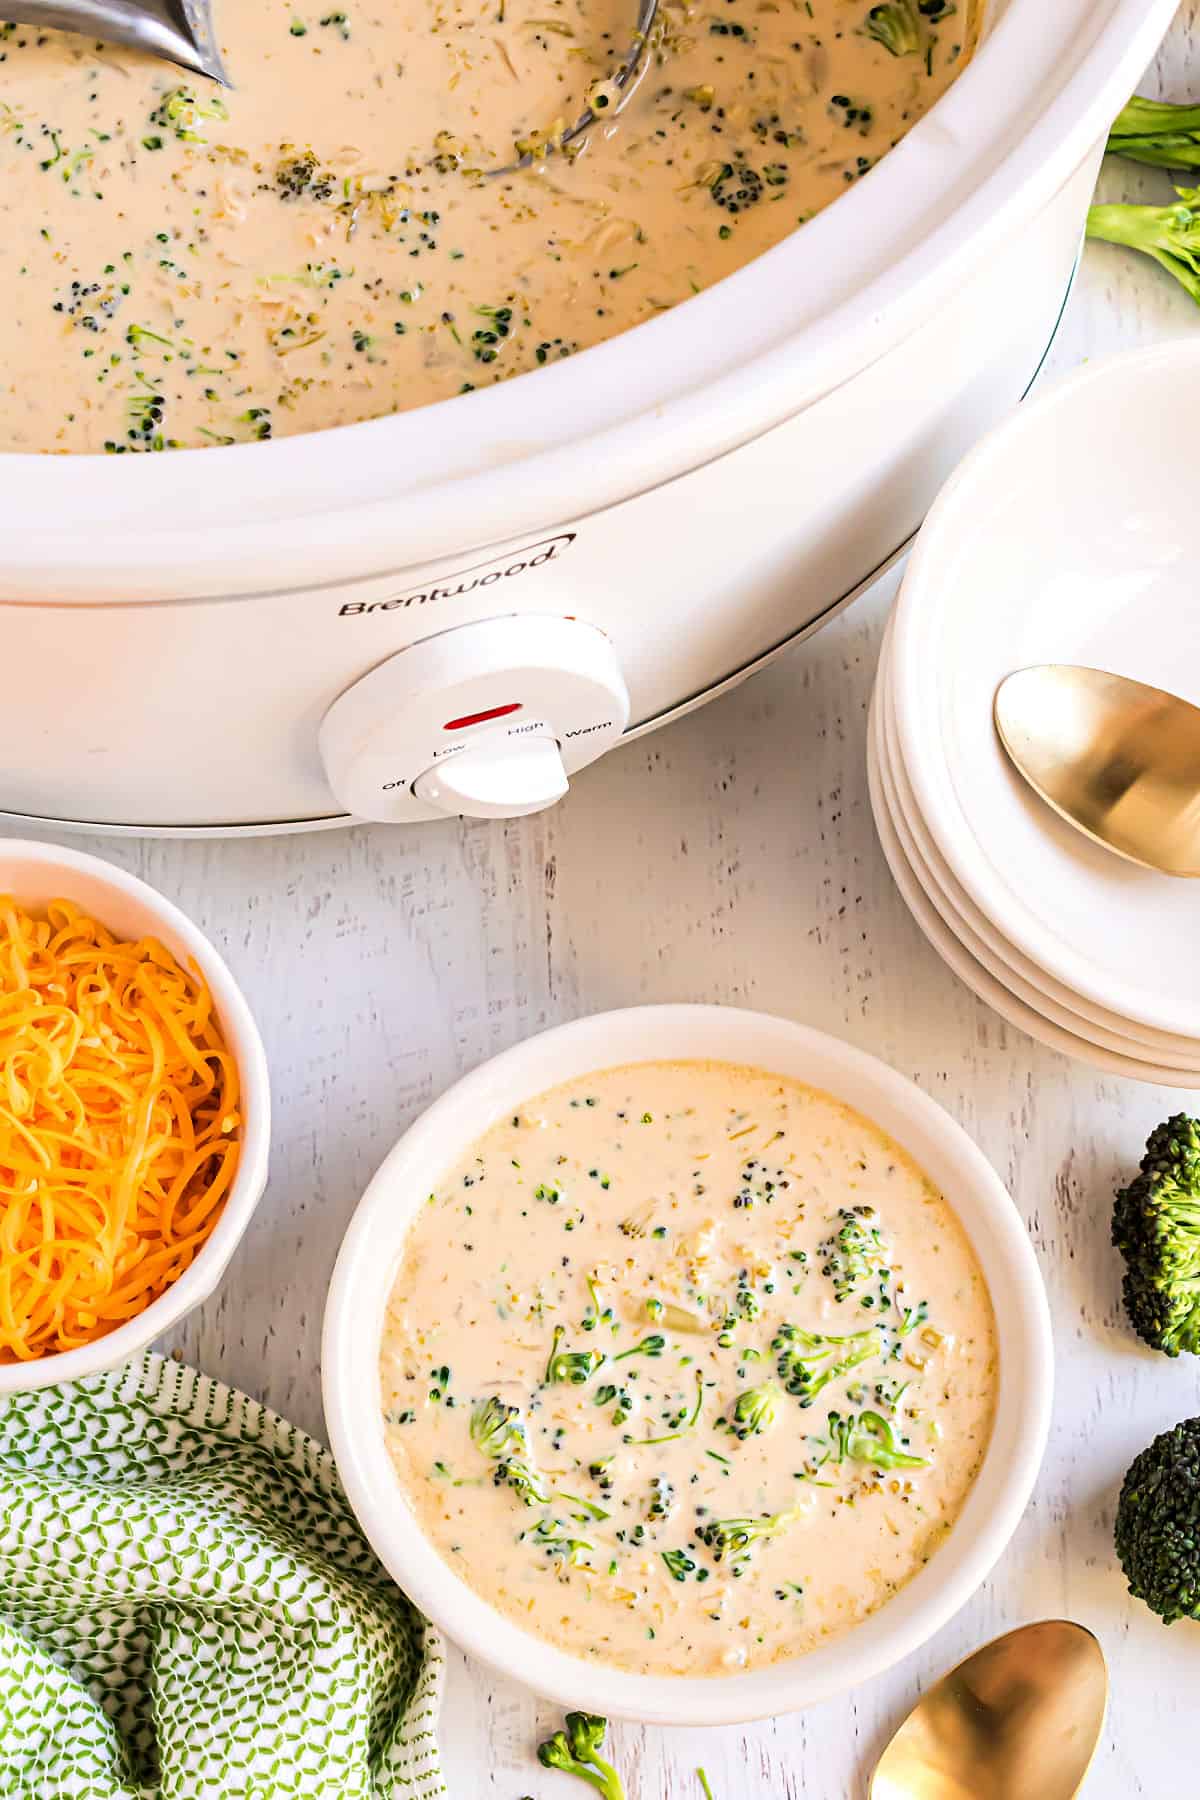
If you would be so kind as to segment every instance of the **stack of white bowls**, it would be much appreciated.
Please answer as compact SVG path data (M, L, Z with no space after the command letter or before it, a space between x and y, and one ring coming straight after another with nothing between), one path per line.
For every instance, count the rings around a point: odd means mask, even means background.
M884 640L869 725L869 781L877 829L896 883L923 932L949 966L1002 1016L1042 1042L1115 1074L1176 1087L1200 1088L1200 884L1145 870L1090 842L1042 803L1009 764L994 728L993 701L998 684L1015 669L1046 663L1082 664L1131 676L1200 703L1200 569L1197 565L1195 422L1200 413L1200 346L1193 339L1098 362L1025 407L975 450L945 487L920 534Z

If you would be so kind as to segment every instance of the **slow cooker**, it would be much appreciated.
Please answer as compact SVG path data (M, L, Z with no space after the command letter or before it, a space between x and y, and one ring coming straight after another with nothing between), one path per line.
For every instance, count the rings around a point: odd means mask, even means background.
M984 41L956 84L893 151L813 222L740 272L637 329L550 368L411 413L282 441L145 458L6 456L0 553L0 817L65 827L198 834L533 811L559 798L576 768L724 689L830 618L902 549L942 480L972 442L1021 397L1047 348L1067 292L1104 135L1168 26L1176 0L991 0Z

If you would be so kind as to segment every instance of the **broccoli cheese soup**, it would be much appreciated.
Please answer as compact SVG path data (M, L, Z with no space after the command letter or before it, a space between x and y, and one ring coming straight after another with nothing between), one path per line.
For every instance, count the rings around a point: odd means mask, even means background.
M440 1182L411 1226L391 1294L380 1355L387 1444L399 1480L429 1541L476 1592L529 1630L577 1655L649 1675L720 1675L803 1653L854 1627L924 1566L955 1521L988 1446L997 1382L995 1330L985 1279L948 1201L885 1133L829 1095L755 1069L686 1061L610 1069L548 1092L494 1125Z
M576 116L631 41L631 0L343 0L217 0L218 38L235 86L227 91L140 54L22 25L0 25L0 446L13 450L139 452L259 440L401 411L552 363L685 300L775 244L861 177L947 88L972 46L968 0L664 0L640 87L619 117L606 119L580 153L539 153ZM497 177L489 173L530 147L540 154L531 168Z

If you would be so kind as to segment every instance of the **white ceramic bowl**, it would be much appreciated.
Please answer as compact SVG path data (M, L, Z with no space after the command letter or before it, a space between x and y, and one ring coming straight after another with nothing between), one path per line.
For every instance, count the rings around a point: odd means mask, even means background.
M1175 1070L1191 1078L1182 1085L1200 1086L1200 1039L1188 1040L1152 1032L1150 1027L1131 1024L1127 1029L1120 1019L1068 990L1034 965L1001 936L964 893L925 830L908 783L890 715L889 693L882 691L876 751L886 760L895 822L910 861L938 912L976 958L1043 1016L1084 1039L1139 1061Z
M921 820L960 886L1006 941L1054 980L1123 1020L1190 1041L1200 1036L1200 959L1195 956L1195 893L1191 884L1122 861L1054 815L1014 771L999 743L991 715L996 687L1013 669L1060 661L1114 670L1200 702L1200 610L1193 601L1195 483L1189 450L1200 391L1200 342L1183 338L1092 363L1015 413L971 452L944 486L920 533L895 606L889 686L899 748Z
M189 1268L165 1293L129 1321L91 1344L26 1363L0 1364L0 1396L77 1379L125 1363L207 1298L216 1288L266 1185L270 1127L269 1079L264 1049L250 1009L218 951L182 912L150 886L102 859L47 843L0 838L0 894L10 894L23 905L36 908L55 898L68 899L122 937L156 936L184 967L197 968L210 989L227 1045L237 1060L242 1093L243 1141L237 1173L215 1228Z
M876 683L879 695L875 736L880 757L886 764L895 791L897 829L907 827L920 850L920 865L931 873L930 895L937 905L939 893L957 921L963 924L969 945L979 941L988 952L979 960L1019 977L1016 992L1026 984L1052 1005L1046 1016L1055 1019L1062 1010L1075 1018L1068 1028L1103 1045L1115 1036L1134 1058L1159 1062L1169 1067L1200 1073L1200 1038L1168 1034L1110 1011L1058 981L1009 942L962 888L931 836L920 813L905 767L895 715L891 659L892 622L889 618L880 654ZM1041 998L1031 1003L1040 1010Z
M1046 1047L1123 1078L1179 1088L1194 1088L1200 1075L1137 1059L1131 1054L1107 1048L1052 1019L1020 994L1010 969L991 960L987 950L958 919L952 922L933 902L919 851L907 830L878 720L881 695L873 699L867 763L870 801L881 848L899 892L920 930L948 968L998 1015Z
M1161 1050L1133 1032L1123 1032L1114 1015L1112 1025L1097 1020L1088 1001L1073 1005L1075 997L1045 976L1002 941L960 888L926 832L909 787L890 712L889 643L885 637L870 714L869 757L873 760L869 778L881 844L887 831L898 841L902 873L896 877L888 845L883 846L898 886L927 937L952 968L983 998L994 1006L997 987L1018 1009L1004 1014L1022 1029L1056 1049L1111 1072L1147 1082L1189 1089L1200 1086L1200 1040L1193 1041L1187 1055L1172 1047L1178 1040L1164 1038ZM966 953L966 963L947 952L947 942ZM921 892L920 904L908 899L913 885ZM931 907L937 923L932 925L925 916Z
M491 1060L453 1087L412 1126L381 1166L355 1214L338 1258L326 1308L323 1348L324 1411L339 1471L360 1523L384 1564L414 1602L471 1654L565 1706L581 1705L605 1715L678 1725L726 1724L792 1711L869 1679L924 1642L964 1603L1002 1553L1025 1508L1044 1450L1052 1392L1052 1350L1045 1294L1030 1243L1010 1197L972 1141L930 1098L884 1064L834 1038L779 1018L721 1007L676 1005L639 1008L590 1017L542 1034ZM756 1671L709 1678L651 1678L580 1660L528 1633L475 1594L424 1538L393 1472L384 1439L378 1361L385 1306L408 1225L422 1200L462 1150L497 1118L539 1092L597 1069L655 1059L715 1059L760 1067L825 1089L874 1120L908 1150L951 1200L982 1264L995 1304L1000 1360L998 1409L990 1447L958 1522L929 1564L886 1605L841 1639L806 1655Z

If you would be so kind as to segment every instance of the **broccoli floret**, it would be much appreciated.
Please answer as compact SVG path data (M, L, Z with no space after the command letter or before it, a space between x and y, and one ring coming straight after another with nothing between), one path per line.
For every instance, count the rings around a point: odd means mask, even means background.
M792 1525L804 1509L800 1507L794 1507L776 1514L755 1518L747 1517L708 1521L696 1530L696 1539L712 1551L713 1562L720 1563L728 1559L737 1573L736 1565L744 1561L755 1544L781 1534Z
M481 1452L496 1464L494 1478L496 1485L509 1485L525 1505L546 1504L550 1496L543 1490L530 1462L526 1435L519 1409L493 1396L475 1406L470 1423L470 1436Z
M655 1358L661 1356L666 1347L666 1338L663 1334L655 1333L647 1336L635 1345L613 1357L615 1363L636 1355L642 1354Z
M777 1373L788 1393L799 1399L802 1407L810 1406L825 1387L863 1362L886 1353L887 1343L883 1330L877 1326L845 1337L811 1332L785 1324L772 1341L772 1349L778 1352Z
M669 1517L675 1503L675 1487L664 1475L656 1475L650 1480L651 1495L646 1518L651 1521L664 1521Z
M566 1714L565 1729L555 1733L538 1747L538 1760L544 1767L572 1774L591 1784L605 1800L625 1800L624 1789L616 1770L600 1755L608 1722L602 1717L579 1712Z
M766 185L763 175L747 163L739 160L711 166L706 184L715 203L730 214L735 215L760 202L764 196Z
M594 1551L595 1547L591 1541L571 1535L557 1518L543 1518L535 1525L530 1540L553 1558L561 1558L564 1563L572 1567L580 1566L583 1558Z
M921 48L921 33L917 14L911 0L888 0L883 4L873 6L867 14L866 32L879 42L894 56L918 53Z
M873 1222L875 1215L872 1207L861 1206L853 1208L840 1208L835 1217L836 1231L818 1247L823 1260L821 1273L833 1283L835 1299L840 1302L857 1294L878 1276L878 1295L868 1294L862 1297L861 1304L868 1308L878 1303L886 1307L890 1302L890 1249L882 1230Z
M824 1460L839 1464L844 1460L865 1463L886 1470L928 1467L928 1459L906 1453L898 1446L893 1426L876 1411L866 1410L856 1416L830 1412L828 1418L830 1453Z
M736 1311L744 1320L751 1322L757 1319L761 1312L761 1304L751 1284L751 1279L744 1271L739 1280L734 1302Z
M150 123L172 132L180 141L202 144L207 141L197 128L201 122L210 120L227 121L230 115L224 102L216 93L201 100L192 89L182 86L166 92L159 104L150 114Z
M587 1473L596 1483L603 1494L610 1494L614 1484L614 1478L611 1466L615 1458L610 1456L594 1461L588 1465Z
M1092 205L1087 220L1087 236L1092 239L1136 249L1150 256L1178 280L1193 299L1200 305L1200 188L1176 188L1177 200L1169 206L1126 204Z
M768 1382L745 1390L739 1394L730 1411L729 1428L741 1442L752 1435L765 1433L775 1421L780 1394L774 1383Z
M1153 101L1135 95L1114 121L1106 147L1109 153L1145 164L1169 168L1200 167L1200 106Z
M596 1350L576 1351L560 1351L559 1347L565 1329L560 1325L555 1327L552 1347L548 1360L545 1376L546 1385L565 1383L584 1386L605 1360L604 1353Z
M1192 1418L1159 1435L1133 1462L1122 1485L1115 1521L1115 1547L1132 1594L1143 1601L1169 1624L1182 1617L1200 1618L1200 1418Z
M275 184L281 199L288 200L306 198L321 201L329 199L335 193L335 178L327 171L321 170L315 153L310 149L301 154L285 157L276 168Z
M1150 1135L1137 1177L1117 1193L1112 1222L1112 1241L1127 1263L1123 1287L1125 1306L1131 1324L1145 1343L1174 1357L1182 1350L1200 1354L1200 1123L1181 1113L1160 1126Z

